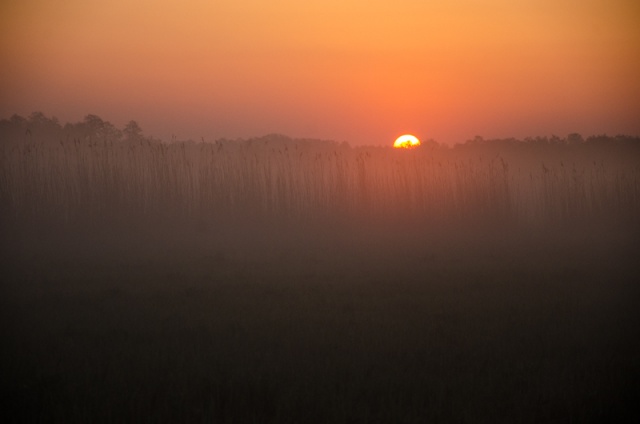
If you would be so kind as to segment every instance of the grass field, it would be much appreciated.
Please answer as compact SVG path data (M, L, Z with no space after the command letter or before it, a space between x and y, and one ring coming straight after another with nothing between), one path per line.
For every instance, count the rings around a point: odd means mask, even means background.
M46 146L5 145L2 155L2 226L1 367L4 422L329 422L333 423L376 422L598 422L639 418L635 408L640 374L638 228L640 194L637 148L621 151L588 147L523 151L526 147L424 150L407 157L385 149L356 149L331 145L308 145L309 161L291 153L304 144L279 140L276 148L243 144L182 145L53 143Z

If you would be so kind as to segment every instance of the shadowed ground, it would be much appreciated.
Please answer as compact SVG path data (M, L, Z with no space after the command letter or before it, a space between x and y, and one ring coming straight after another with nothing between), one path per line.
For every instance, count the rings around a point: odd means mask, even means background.
M637 232L615 230L557 231L547 234L476 229L416 234L400 227L377 231L352 229L301 231L235 229L225 233L119 235L109 234L8 234L2 247L2 413L13 422L475 422L598 422L621 419L630 409L639 388L638 295Z

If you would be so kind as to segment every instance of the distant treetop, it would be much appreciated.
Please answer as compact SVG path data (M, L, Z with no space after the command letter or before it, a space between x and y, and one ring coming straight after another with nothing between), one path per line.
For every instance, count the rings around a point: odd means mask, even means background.
M151 140L151 137L145 137L141 128L136 121L131 121L121 130L108 121L106 121L94 114L88 114L82 121L74 123L66 123L63 127L55 116L50 118L40 112L33 112L26 118L15 114L8 119L0 119L0 136L3 141L13 140L17 141L21 140L45 142L51 141L68 140L86 141L93 140L130 141Z
M33 112L26 118L16 114L7 119L0 119L0 143L29 141L34 142L51 142L69 140L84 142L99 141L116 141L129 142L150 141L157 142L161 141L145 135L137 121L131 120L121 129L93 114L86 115L82 121L62 125L56 117L48 117L41 112ZM563 138L555 135L530 137L520 140L515 138L497 139L486 139L478 135L462 144L457 144L453 148L509 148L519 146L537 147L542 148L546 146L578 146L627 145L640 146L640 137L623 135L610 136L606 135L594 135L584 138L580 133L571 133ZM245 144L260 143L268 144L273 147L279 145L283 146L311 142L317 143L322 140L294 139L282 134L269 134L262 137L233 141L222 139L215 141L222 144L235 143ZM432 140L425 140L422 148L448 148ZM335 141L323 140L327 143L345 147L349 145L345 142L339 143ZM171 142L180 142L174 137Z

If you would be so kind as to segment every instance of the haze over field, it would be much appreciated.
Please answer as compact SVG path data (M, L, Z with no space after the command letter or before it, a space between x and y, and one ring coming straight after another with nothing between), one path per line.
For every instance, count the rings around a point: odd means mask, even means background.
M134 121L120 130L95 115L65 126L38 113L0 121L0 341L0 390L6 405L0 415L23 418L17 422L232 422L237 423L508 422L616 422L637 412L639 340L638 332L640 201L640 137L535 138L526 141L478 139L450 148L430 142L409 150L274 136L247 139L165 143L145 137Z
M449 1L387 0L318 1L200 0L81 1L9 0L0 4L0 339L0 422L212 422L219 423L614 422L638 422L640 276L640 6L633 0L453 0ZM390 146L400 134L416 135L423 143L407 150Z
M461 0L443 2L399 1L230 1L118 0L106 2L27 0L3 2L0 8L0 57L4 68L0 81L0 117L41 111L64 122L76 122L90 111L120 126L135 117L150 135L168 140L174 135L179 139L247 138L275 133L372 145L389 144L399 135L407 132L448 144L464 141L478 135L494 138L579 134L640 134L640 26L640 6L632 0L551 1Z

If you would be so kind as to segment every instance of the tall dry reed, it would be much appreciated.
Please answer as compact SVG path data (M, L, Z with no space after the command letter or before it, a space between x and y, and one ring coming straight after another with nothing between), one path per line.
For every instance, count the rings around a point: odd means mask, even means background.
M134 222L157 219L178 224L184 222L215 223L231 217L299 222L327 219L341 219L379 223L403 221L435 225L442 222L511 222L529 225L583 221L595 218L637 220L640 215L640 162L636 161L637 152L609 154L565 147L542 152L526 146L498 151L482 148L424 148L408 151L377 147L352 148L344 144L266 137L261 139L207 143L182 142L169 144L144 140L129 142L106 140L4 143L0 148L1 161L0 192L4 217L12 222L42 222L64 224L84 222Z

